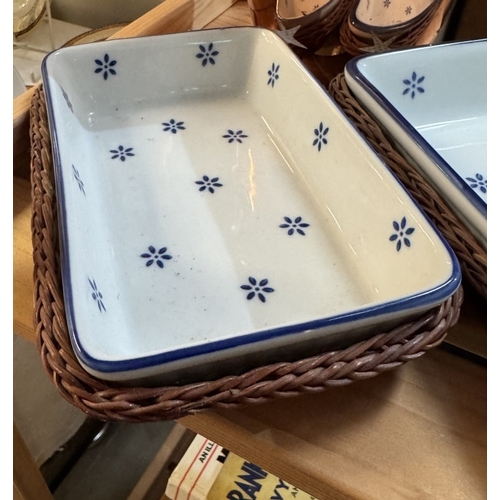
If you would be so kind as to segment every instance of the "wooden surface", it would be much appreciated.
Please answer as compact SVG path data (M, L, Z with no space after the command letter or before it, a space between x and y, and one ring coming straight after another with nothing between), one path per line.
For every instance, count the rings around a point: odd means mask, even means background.
M163 2L140 18L109 38L112 39L162 34L201 29L225 11L237 1L235 0L169 0Z
M31 234L31 187L28 180L13 176L13 216L14 220L13 235L13 322L14 332L32 342L36 342L33 320L33 268Z
M53 500L53 497L48 488L26 445L15 424L13 427L13 496L14 500Z
M302 396L286 400L278 400L240 410L211 412L183 418L180 423L214 441L320 499L393 500L410 499L427 500L486 500L486 369L438 348L392 372L319 394Z
M308 395L238 410L210 412L184 418L180 422L189 429L202 434L321 499L358 499L473 500L486 499L486 368L438 348L396 370L371 379L315 395ZM30 184L26 177L15 175L13 184L14 194L13 216L14 220L14 331L32 342L36 340L32 321L33 305ZM473 344L479 342L484 350L486 342L486 305L466 300L462 315L452 332L457 338L466 338ZM252 24L253 18L246 2L239 1L220 16L207 23L206 27ZM310 56L306 59L315 75L324 83L344 66L344 58ZM151 19L148 29L164 29ZM178 7L188 2L171 2L171 7ZM209 3L202 1L196 4L206 7ZM29 165L24 165L22 171L29 171Z
M176 423L157 453L127 498L127 500L158 500L163 499L168 479L190 445L196 434L183 426Z

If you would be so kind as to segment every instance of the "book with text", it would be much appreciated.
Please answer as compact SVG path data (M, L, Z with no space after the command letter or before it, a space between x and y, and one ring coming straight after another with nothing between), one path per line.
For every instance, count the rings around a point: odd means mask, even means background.
M173 472L167 484L166 497L170 500L316 500L315 498L262 469L256 465L243 459L200 435L197 435Z

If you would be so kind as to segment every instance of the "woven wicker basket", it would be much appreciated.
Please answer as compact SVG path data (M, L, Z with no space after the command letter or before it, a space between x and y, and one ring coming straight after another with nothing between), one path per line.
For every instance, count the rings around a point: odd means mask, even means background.
M30 110L32 209L32 233L34 268L34 323L36 330L38 347L43 367L62 397L90 416L99 420L139 422L177 419L185 415L216 408L237 408L278 398L292 397L304 393L314 393L333 387L346 385L354 381L370 378L417 358L443 341L448 331L458 320L464 290L460 287L454 295L416 320L389 331L383 331L369 339L355 344L345 349L326 353L292 362L284 362L260 367L244 373L215 380L175 387L126 387L102 381L88 374L77 361L70 342L65 313L60 270L57 212L50 139L43 88L39 87L34 95Z
M330 81L329 91L334 99L344 111L352 122L371 144L380 156L404 185L452 247L460 263L464 279L485 299L487 295L487 254L471 233L457 218L449 207L428 183L395 149L388 137L363 108L351 93L345 80L343 72Z

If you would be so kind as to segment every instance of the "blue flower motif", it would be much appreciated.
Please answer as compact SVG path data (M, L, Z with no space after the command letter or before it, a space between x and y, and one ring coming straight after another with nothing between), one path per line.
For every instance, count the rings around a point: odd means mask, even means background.
M74 176L77 182L79 189L84 193L82 194L86 195L84 188L84 184L82 180L80 178L78 170L76 169L74 165L72 165L73 171Z
M215 65L215 58L219 53L216 49L215 51L213 43L210 43L207 48L203 45L199 45L200 52L196 56L197 58L202 59L202 66L206 66L208 62L209 64Z
M424 81L425 77L426 76L422 76L418 78L416 72L412 72L411 80L407 79L403 80L403 83L408 86L403 92L403 96L411 92L411 97L413 100L416 94L415 91L418 91L420 94L425 92L424 88L419 85Z
M173 119L172 118L169 122L165 122L161 124L164 126L163 131L169 131L173 133L174 134L176 134L178 130L185 130L184 122L177 122Z
M402 241L408 247L412 246L411 245L410 239L406 236L410 236L415 230L414 228L406 228L407 221L405 217L403 217L400 223L393 221L393 227L397 233L391 235L389 239L391 241L397 241L396 249L399 253L402 247Z
M167 247L162 247L157 252L154 246L148 246L149 253L145 253L141 254L141 257L147 259L146 266L148 267L152 265L156 262L157 266L164 269L164 264L162 260L168 260L172 259L172 256L167 254Z
M275 65L275 63L272 63L271 69L267 72L269 76L269 78L267 84L272 86L273 88L275 83L279 78L279 74L278 74L280 66L281 65Z
M474 189L479 189L482 193L486 194L487 192L487 180L481 174L477 173L475 176L475 178L467 177L466 180L469 181L470 186Z
M196 181L196 184L200 185L199 191L201 192L207 189L210 193L214 194L214 187L221 187L224 185L217 181L219 181L219 177L209 178L208 176L204 175L201 181Z
M302 217L297 217L293 220L290 218L285 216L284 219L286 223L280 225L279 228L288 228L287 235L293 235L295 231L302 235L306 235L302 228L310 227L309 224L302 222Z
M132 152L133 148L126 148L126 149L121 145L115 150L110 150L111 153L113 153L112 159L114 159L118 158L122 161L125 161L127 156L129 157L131 156L135 156L134 152L133 154Z
M96 59L95 62L98 66L95 70L95 73L98 74L102 72L104 80L108 80L108 75L117 75L116 70L112 68L117 64L117 60L111 60L108 54L105 54L103 60Z
M228 142L231 143L234 141L241 143L244 142L240 139L245 138L249 137L245 134L244 135L242 130L235 131L228 129L227 134L223 135L223 139L224 138L228 139Z
M106 309L103 302L103 296L99 291L97 286L95 280L89 278L88 280L91 286L92 290L92 294L91 294L93 299L97 304L100 312L105 311L106 311Z
M319 152L321 150L323 144L327 145L327 140L325 136L326 136L329 131L329 127L324 128L323 124L321 121L318 128L313 130L316 137L312 145L317 147Z
M274 289L266 286L268 284L268 280L264 279L259 282L253 277L249 277L248 280L250 284L246 284L241 286L240 288L249 292L247 295L247 300L252 300L256 295L262 303L266 302L266 298L264 293L270 293L274 292Z

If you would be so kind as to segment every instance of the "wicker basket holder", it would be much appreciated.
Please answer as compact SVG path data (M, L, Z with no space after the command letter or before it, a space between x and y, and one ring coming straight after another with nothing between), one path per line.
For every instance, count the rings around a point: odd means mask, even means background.
M362 38L355 35L349 27L349 14L345 16L340 26L340 42L345 51L351 55L355 56L369 52L379 52L383 50L410 47L419 45L419 39L439 9L442 0L434 4L433 8L429 9L426 15L415 24L386 41L381 40L372 34L372 40Z
M279 398L289 398L305 393L314 393L378 375L419 357L442 342L450 328L457 322L463 298L462 286L452 297L415 320L388 331L384 331L344 349L290 362L282 362L256 368L245 373L182 386L142 387L124 387L119 384L103 381L92 376L83 369L76 358L70 342L62 290L58 236L57 208L53 172L51 144L43 88L39 87L34 94L30 109L31 169L32 197L32 234L34 269L34 322L37 338L37 344L43 367L62 397L91 417L103 421L141 422L177 419L186 415L218 408L238 408Z

